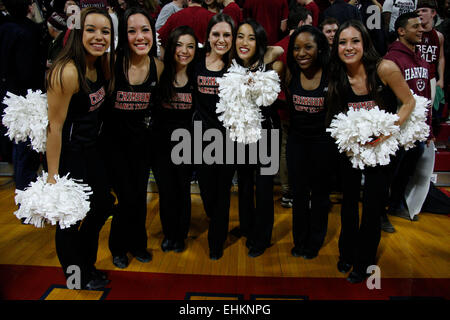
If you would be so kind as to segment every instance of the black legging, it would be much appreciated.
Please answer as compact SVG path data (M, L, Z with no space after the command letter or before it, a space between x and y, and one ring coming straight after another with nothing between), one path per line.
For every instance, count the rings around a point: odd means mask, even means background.
M343 196L341 212L341 231L339 239L339 243L340 259L353 265L353 271L365 274L368 266L375 264L377 251L381 235L380 219L381 215L384 210L388 195L389 181L389 174L390 170L389 166L366 167L364 170L354 169L346 155L341 155L341 163L343 182ZM361 223L359 226L359 205L361 186L361 177L363 173L365 178L362 201L362 214Z
M181 164L177 165L173 164L171 157L171 152L173 144L170 140L170 131L163 129L153 131L153 151L154 151L152 168L158 188L159 196L159 200L160 218L164 235L167 239L177 241L186 239L189 231L191 216L191 192L190 192L192 172L192 165L186 164Z
M147 249L147 240L148 240L146 227L147 207L147 188L150 168L149 151L149 136L142 134L134 139L119 140L115 139L110 140L111 151L110 155L112 182L113 188L117 196L118 202L118 207L115 211L111 224L111 228L109 240L109 247L113 256L124 255L128 252L134 253L138 251L143 251Z
M244 235L246 235L252 246L258 249L263 250L270 246L273 226L274 222L273 180L273 175L260 175L260 166L256 165L242 165L237 168L238 178L239 212L240 229Z
M206 214L210 217L210 221L208 233L208 240L210 251L217 251L222 250L225 242L227 238L229 222L230 194L233 176L235 171L235 167L231 165L214 165L202 165L198 167L198 180L200 189L200 193Z
M81 279L83 287L90 280L89 275L93 269L97 258L98 242L99 234L101 229L109 215L113 204L107 181L107 177L105 167L98 148L94 147L76 149L63 147L61 154L59 173L61 177L70 171L69 177L75 179L81 179L92 188L93 193L90 197L90 209L84 220L68 228L61 229L58 224L56 229L55 238L56 251L60 262L66 277L71 276L67 272L67 268L72 265L78 266L81 271Z
M317 254L321 247L326 236L328 223L328 215L330 204L329 198L330 190L330 179L332 164L332 142L324 138L313 140L300 140L290 136L287 143L287 155L288 171L293 193L293 237L295 246L310 254Z

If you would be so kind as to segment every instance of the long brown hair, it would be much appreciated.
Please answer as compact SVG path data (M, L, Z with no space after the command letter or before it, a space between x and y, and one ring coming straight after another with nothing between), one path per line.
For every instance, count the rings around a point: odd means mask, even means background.
M80 13L80 28L76 27L70 31L70 35L66 44L49 70L46 80L46 87L50 88L54 86L57 80L59 80L59 84L63 87L62 80L62 73L65 67L69 62L73 61L78 73L78 78L79 90L86 92L89 90L86 79L86 51L83 45L82 39L86 17L90 14L100 14L106 17L110 23L111 28L110 53L110 60L108 61L108 54L106 53L99 59L96 60L95 64L102 69L104 75L108 75L109 77L108 93L111 93L114 87L114 59L115 55L114 40L114 30L111 18L105 10L94 7L90 7L83 9Z

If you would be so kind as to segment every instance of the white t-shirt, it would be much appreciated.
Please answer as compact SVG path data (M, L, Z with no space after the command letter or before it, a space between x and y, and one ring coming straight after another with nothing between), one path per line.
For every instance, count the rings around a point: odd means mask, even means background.
M391 14L389 26L389 31L393 32L394 31L395 22L398 17L402 14L409 12L411 12L415 10L417 5L417 0L386 0L383 5L383 12L390 12Z

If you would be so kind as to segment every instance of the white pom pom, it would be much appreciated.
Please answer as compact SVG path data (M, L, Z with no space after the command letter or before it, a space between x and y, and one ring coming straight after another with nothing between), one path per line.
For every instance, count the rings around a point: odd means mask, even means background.
M47 100L46 95L39 90L35 92L29 89L26 97L18 96L8 92L3 102L8 106L5 108L2 122L6 126L8 130L6 134L11 140L17 143L26 141L29 138L31 142L32 148L38 152L45 152L48 121Z
M218 118L229 131L231 140L246 144L257 142L261 137L263 118L259 106L270 106L276 99L281 89L280 87L278 74L274 71L258 71L253 73L238 64L234 60L227 73L221 78L217 79L219 86L219 101L216 108L216 112L220 114Z
M34 225L37 227L43 227L46 222L50 223L54 225L58 223L61 229L69 227L81 220L85 217L90 208L89 197L92 193L91 188L87 185L68 178L69 173L63 177L55 176L56 184L47 183L48 174L44 172L41 176L38 177L36 182L32 182L24 191L16 190L15 202L20 208L14 213L18 219L25 218L25 223Z
M327 130L336 141L340 152L345 152L350 157L353 167L362 169L366 166L387 165L390 161L390 156L395 154L398 149L398 141L392 136L382 142L375 145L368 144L373 137L377 137L381 135L388 136L396 134L400 129L395 123L398 119L397 115L391 114L379 109L377 106L369 110L362 109L357 111L350 109L346 114L342 113L337 115Z
M427 123L427 119L428 107L431 102L424 97L419 96L413 93L416 103L415 107L408 119L404 122L399 133L395 136L401 146L402 146L407 150L414 147L416 141L426 141L429 135L429 131L430 129Z

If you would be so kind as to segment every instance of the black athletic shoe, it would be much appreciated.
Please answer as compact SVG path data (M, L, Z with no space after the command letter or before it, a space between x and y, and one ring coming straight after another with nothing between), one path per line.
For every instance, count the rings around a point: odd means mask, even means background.
M138 261L143 262L141 263L146 263L151 261L152 259L152 255L146 250L137 250L139 251L132 252L132 253Z
M120 255L118 256L114 256L113 259L113 264L117 267L123 269L127 267L129 263L127 255Z

